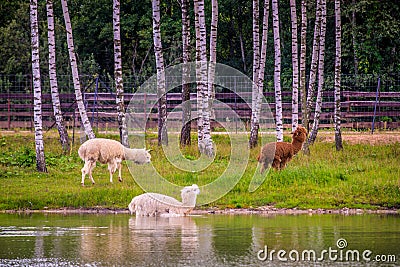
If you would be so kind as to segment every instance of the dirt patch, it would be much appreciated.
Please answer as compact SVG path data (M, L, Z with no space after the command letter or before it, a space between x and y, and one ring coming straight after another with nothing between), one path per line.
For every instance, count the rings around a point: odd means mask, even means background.
M369 145L387 144L400 143L400 132L392 132L376 133L372 134L369 132L357 132L353 133L342 133L342 137L343 141L352 144L371 144ZM328 133L319 133L319 140L325 142L334 142L335 137L333 131Z

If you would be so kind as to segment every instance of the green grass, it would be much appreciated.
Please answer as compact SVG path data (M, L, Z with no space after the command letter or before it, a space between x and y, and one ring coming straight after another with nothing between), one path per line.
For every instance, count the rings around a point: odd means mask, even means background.
M361 208L369 209L388 208L400 208L400 191L399 187L400 167L400 143L373 146L344 144L343 152L336 152L333 143L317 142L311 148L311 156L306 156L300 153L290 162L287 168L280 172L270 170L264 182L255 192L249 193L248 188L257 164L256 158L260 148L253 149L244 175L235 187L226 195L205 207L215 206L221 208L242 208L272 205L278 208ZM130 174L125 163L123 169L123 183L119 183L115 173L114 184L109 183L107 165L98 164L94 171L95 185L91 185L87 178L85 187L80 186L82 162L77 155L78 143L73 147L70 155L64 155L55 132L50 132L45 135L45 148L48 173L38 173L35 168L34 134L17 133L12 135L0 133L0 180L2 187L0 198L0 210L19 209L96 208L126 208L133 196L143 193ZM230 149L229 138L224 135L215 135L214 140L217 146L217 154L213 163L206 169L197 173L181 171L172 166L163 155L162 149L154 143L155 136L150 135L146 139L152 149L152 162L161 175L171 182L181 185L193 184L204 185L211 182L221 175L227 166L230 159ZM195 140L192 146L182 149L183 156L192 160L199 157ZM102 137L118 139L116 135L98 135Z

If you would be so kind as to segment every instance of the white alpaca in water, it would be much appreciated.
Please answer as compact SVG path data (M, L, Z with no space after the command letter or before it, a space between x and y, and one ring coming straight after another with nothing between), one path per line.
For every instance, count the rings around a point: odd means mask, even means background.
M148 149L132 149L124 147L120 142L114 140L101 138L95 138L87 141L80 146L78 153L81 159L85 161L84 166L81 170L82 174L82 179L81 184L84 185L84 180L87 173L93 185L95 182L92 176L92 172L95 166L97 161L103 164L108 164L108 168L110 175L110 182L113 183L113 174L118 167L119 173L118 177L120 182L122 182L121 170L122 168L121 162L124 160L130 160L137 164L144 164L150 162L151 156Z
M181 191L182 202L179 201L172 197L156 193L145 193L140 195L133 198L128 207L131 214L135 213L137 217L138 216L184 216L188 214L192 211L196 204L196 200L197 196L200 192L199 188L195 183L191 186L184 187Z

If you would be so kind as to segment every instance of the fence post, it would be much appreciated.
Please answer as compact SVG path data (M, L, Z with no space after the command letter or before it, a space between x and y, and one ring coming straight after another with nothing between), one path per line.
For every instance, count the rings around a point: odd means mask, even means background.
M371 130L371 134L375 133L374 132L375 122L376 117L376 113L377 105L379 97L380 83L380 77L378 77L378 83L376 91L376 97L374 107L374 112L372 124Z
M147 98L146 100L147 96L147 93L144 93L143 100L144 98L144 113L143 111L144 117L144 125L148 124L147 123L147 118L146 109L147 105L146 107ZM145 129L147 128L145 125ZM150 112L151 114L151 109Z
M91 122L92 126L94 122L95 111L97 108L97 101L98 87L99 77L96 77L94 97L92 109L92 115Z
M235 104L234 102L235 106L235 113L237 114L236 117L240 116L238 115L237 100L237 78L238 77L234 76L234 86ZM235 122L236 134L238 133L238 118L235 118Z
M11 105L9 97L7 100L8 100L8 130L10 130L11 126L11 118L10 113L11 115L10 111L11 113Z
M71 150L72 152L72 148L74 145L75 139L75 135L76 119L76 110L74 107L73 112L73 124L72 131L73 129L72 136Z

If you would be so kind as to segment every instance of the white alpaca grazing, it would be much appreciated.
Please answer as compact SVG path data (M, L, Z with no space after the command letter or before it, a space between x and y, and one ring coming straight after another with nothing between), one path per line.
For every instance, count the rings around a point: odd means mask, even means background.
M197 196L200 192L199 188L195 183L191 186L184 187L181 191L182 202L179 201L172 197L156 193L145 193L140 195L133 198L128 207L131 214L135 213L137 217L138 216L184 216L188 214L192 211L196 204L196 200Z
M114 140L101 138L95 138L87 141L81 145L78 151L79 156L85 162L84 166L81 170L82 174L82 179L81 183L84 187L84 180L87 173L93 185L95 182L92 176L92 172L95 166L97 161L103 164L108 164L108 168L110 175L110 182L113 183L113 174L118 168L119 172L118 178L121 183L122 181L121 171L122 167L121 163L123 160L130 160L137 164L144 164L150 162L151 156L148 149L132 149L124 147L120 142Z

